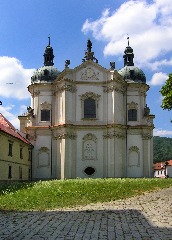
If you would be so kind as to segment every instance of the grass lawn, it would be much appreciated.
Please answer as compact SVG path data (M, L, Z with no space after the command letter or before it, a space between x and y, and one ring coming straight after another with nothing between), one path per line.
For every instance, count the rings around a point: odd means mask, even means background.
M149 179L86 179L64 180L40 181L39 182L23 183L20 182L8 184L0 184L0 210L18 210L22 211L37 210L41 210L39 211L54 209L69 207L80 205L85 205L90 203L103 202L115 201L115 200L128 198L132 196L138 195L148 191L151 191L162 188L166 188L172 186L172 179L159 179L155 178Z

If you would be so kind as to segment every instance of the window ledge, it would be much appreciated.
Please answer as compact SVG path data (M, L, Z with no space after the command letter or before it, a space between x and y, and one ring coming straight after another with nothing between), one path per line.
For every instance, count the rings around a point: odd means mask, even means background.
M85 121L90 120L90 121L94 120L98 120L98 118L82 118L81 120Z

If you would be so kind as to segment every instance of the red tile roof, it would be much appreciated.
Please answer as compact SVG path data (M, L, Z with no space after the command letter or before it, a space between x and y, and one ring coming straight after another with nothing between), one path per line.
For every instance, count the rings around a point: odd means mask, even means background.
M31 145L31 143L21 135L21 133L6 119L0 112L0 131L4 132L24 142L27 144Z
M168 162L168 166L172 166L172 160L167 160L169 161L161 162L154 164L154 170L158 170L165 169L165 163Z

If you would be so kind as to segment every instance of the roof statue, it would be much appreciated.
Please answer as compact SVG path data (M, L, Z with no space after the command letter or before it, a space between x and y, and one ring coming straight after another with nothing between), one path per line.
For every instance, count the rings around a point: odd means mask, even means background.
M92 47L92 43L90 39L88 39L87 42L87 51L85 51L85 55L83 61L86 61L84 60L89 61L87 60L95 61L97 64L98 62L97 58L94 57L94 52L91 51Z

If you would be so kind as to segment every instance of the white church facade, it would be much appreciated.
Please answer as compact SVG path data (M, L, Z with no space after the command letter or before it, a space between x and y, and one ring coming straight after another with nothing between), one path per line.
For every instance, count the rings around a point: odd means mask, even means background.
M94 178L149 177L153 177L153 121L154 115L150 114L150 110L147 106L146 101L146 94L149 88L146 82L146 78L142 70L134 66L134 57L133 50L129 45L129 41L124 53L124 67L117 72L114 61L110 63L110 69L106 69L99 64L92 51L92 42L88 40L84 59L81 64L73 69L69 69L70 61L66 59L64 71L60 72L54 66L53 60L54 56L49 37L49 43L45 50L44 57L44 66L38 69L31 78L31 83L28 87L31 97L31 107L29 107L26 115L19 116L20 124L20 130L26 133L28 138L34 147L32 157L32 179Z

